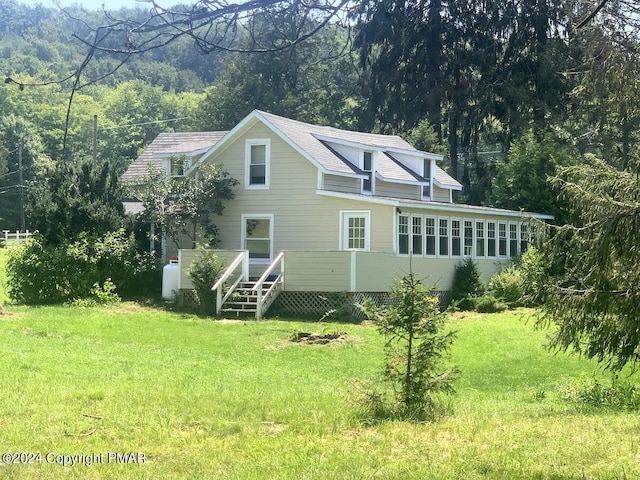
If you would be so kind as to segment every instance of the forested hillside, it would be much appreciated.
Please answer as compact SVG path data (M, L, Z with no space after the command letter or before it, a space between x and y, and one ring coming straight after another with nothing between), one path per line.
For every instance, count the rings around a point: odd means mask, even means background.
M640 127L638 46L633 13L625 10L626 3L607 5L578 29L577 24L594 11L594 2L554 0L439 2L367 1L345 4L352 10L316 31L313 17L296 14L294 9L252 18L250 29L239 31L214 48L200 41L205 27L159 48L123 56L97 50L88 60L87 54L98 26L113 25L118 18L143 25L149 13L146 9L113 11L108 19L103 12L25 6L14 0L0 0L0 66L8 78L0 89L0 228L20 228L20 193L58 162L81 162L93 157L94 114L98 117L97 158L120 173L159 132L228 129L254 108L314 123L404 135L419 148L445 152L445 167L466 186L461 201L511 208L523 208L562 215L556 195L545 179L560 165L575 164L583 153L591 152L620 169L633 164ZM258 33L263 42L288 48L255 48ZM115 34L107 39L116 47L124 41ZM18 175L20 155L23 167L23 189ZM299 36L312 32L307 39L298 43ZM87 59L79 77L73 76Z

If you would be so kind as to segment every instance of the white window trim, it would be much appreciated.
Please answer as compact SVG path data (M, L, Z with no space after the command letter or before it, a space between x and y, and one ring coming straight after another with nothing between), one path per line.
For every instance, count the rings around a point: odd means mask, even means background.
M449 217L450 246L449 255L452 258L464 258L464 225L462 217ZM458 220L459 224L459 234L458 238L460 239L460 255L453 255L453 222Z
M493 219L486 219L485 222L485 258L493 259L498 258L498 222ZM494 255L489 255L489 225L491 222L494 226L494 238L493 236L494 244Z
M376 175L377 159L376 152L372 150L361 150L359 156L359 168L364 172L364 158L365 152L371 154L371 172L370 176L371 186L371 191L364 191L364 185L365 179L361 179L360 191L364 195L375 195L375 185Z
M520 248L520 227L519 222L508 222L507 239L507 258L514 258L518 256ZM516 238L514 239L511 238L511 228L512 224L516 226ZM516 251L512 253L511 250L511 243L512 239L516 241Z
M421 199L425 201L431 201L433 194L433 189L434 167L435 162L431 159L424 159L422 169L421 169L423 173L423 177L429 179L429 195L427 196L424 195L424 186L420 185L420 191ZM424 160L427 160L429 163L429 169L428 176L425 170Z
M504 259L509 258L509 229L508 222L498 221L497 224L497 241L496 246L497 244L496 252L497 258ZM505 255L500 255L500 226L504 224L505 230L505 237L506 242L505 251Z
M423 224L423 256L429 258L436 258L438 253L438 217L433 215L424 215ZM427 219L433 219L434 223L434 254L427 254Z
M451 217L439 216L437 219L437 234L436 238L437 244L437 256L441 258L451 258L451 247L452 243L451 230L452 232L451 225ZM440 254L440 220L447 220L447 254L445 255Z
M351 250L360 251L370 251L371 214L371 210L341 210L339 217L339 250L353 251ZM345 222L346 218L351 216L356 217L365 217L365 249L351 249L347 248L348 243L345 242Z
M472 218L462 218L462 230L461 232L462 236L462 258L475 258L475 220ZM471 222L471 243L470 248L471 250L469 254L465 254L466 242L466 222Z
M269 264L273 261L274 241L274 214L241 214L241 240L240 249L245 251L246 231L246 220L251 219L269 219L269 236L270 244L269 259L249 259L250 263L257 264Z
M409 257L411 254L411 216L409 213L395 214L394 217L396 218L395 222L396 226L395 231L395 240L397 249L396 250L396 254L401 257ZM403 217L407 219L408 251L407 253L399 253L400 243L399 239L400 231L399 233L400 221L400 217Z
M270 183L270 161L271 139L267 138L263 138L261 139L246 139L245 144L245 189L269 189ZM265 184L250 184L250 171L251 151L251 147L257 145L265 145Z
M481 219L473 218L473 253L472 257L474 258L483 259L487 258L487 229L485 220ZM483 227L482 228L483 236L482 240L483 250L483 255L478 257L477 252L477 246L478 242L477 233L477 223L481 223Z

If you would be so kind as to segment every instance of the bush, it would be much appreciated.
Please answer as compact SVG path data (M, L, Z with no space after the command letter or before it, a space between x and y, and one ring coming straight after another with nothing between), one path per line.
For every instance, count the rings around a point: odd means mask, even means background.
M614 377L609 385L604 384L594 378L589 378L584 376L579 379L568 381L560 387L564 399L568 402L594 407L609 407L633 410L640 410L640 392L637 387L630 383L621 381Z
M516 267L512 265L494 275L490 281L488 287L490 294L510 307L514 307L522 305L524 293L522 276L520 270Z
M476 263L471 259L466 259L455 266L453 281L451 291L451 301L457 301L470 296L481 296L484 292L484 286Z
M480 313L495 313L504 311L507 307L507 305L501 302L493 296L489 295L485 295L475 299L475 310Z
M216 310L216 292L211 290L212 287L220 277L226 266L225 261L217 256L214 250L204 248L200 248L200 254L198 258L191 263L187 273L192 280L202 314L214 314Z
M520 258L517 264L522 279L523 297L523 303L527 306L536 306L541 304L543 299L543 292L545 273L545 265L541 253L535 247L531 246Z
M35 235L23 245L11 250L7 266L9 296L14 301L27 304L47 304L64 303L75 299L90 298L96 294L95 285L103 289L106 281L111 282L121 294L132 295L141 293L148 284L148 278L156 278L154 256L137 254L134 237L121 230L93 239L83 233L77 240L69 241L57 246L46 246L42 236Z

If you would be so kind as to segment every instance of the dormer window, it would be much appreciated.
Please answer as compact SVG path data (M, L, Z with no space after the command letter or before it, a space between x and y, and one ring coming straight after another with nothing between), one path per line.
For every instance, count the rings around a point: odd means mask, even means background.
M257 140L247 140L245 147L245 188L269 188L270 172L270 139L259 139Z
M430 184L422 186L422 198L431 198L431 160L425 158L423 161L423 175L424 179L428 180Z
M170 171L171 177L183 177L186 169L186 157L183 155L179 156L174 156L170 157Z
M366 152L366 150L363 154L363 166L362 170L367 174L368 178L362 180L362 189L363 193L372 193L373 166L372 156L372 152Z

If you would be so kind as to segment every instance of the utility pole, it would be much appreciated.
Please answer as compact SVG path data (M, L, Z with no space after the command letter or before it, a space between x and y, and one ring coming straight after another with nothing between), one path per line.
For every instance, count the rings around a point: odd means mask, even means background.
M19 184L20 199L21 217L21 232L26 230L24 195L24 191L23 166L23 159L22 155L23 147L23 140L20 138L18 148L18 162Z

